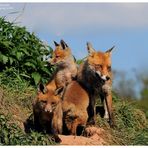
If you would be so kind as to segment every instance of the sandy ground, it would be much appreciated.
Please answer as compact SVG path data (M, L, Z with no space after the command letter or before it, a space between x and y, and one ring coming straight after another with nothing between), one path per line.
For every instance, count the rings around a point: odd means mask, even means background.
M59 138L63 141L59 144L64 145L109 145L109 143L107 142L109 138L110 139L111 137L112 136L107 133L106 132L106 131L100 128L94 127L88 127L87 129L86 127L84 134L85 132L85 136L75 136L69 135L67 136L63 135L59 135ZM106 139L107 137L108 139Z

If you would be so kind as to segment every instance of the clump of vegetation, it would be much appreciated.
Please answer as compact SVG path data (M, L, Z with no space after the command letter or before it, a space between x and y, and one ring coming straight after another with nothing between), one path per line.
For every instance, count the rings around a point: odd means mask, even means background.
M112 138L112 143L110 144L117 145L147 145L148 138L147 134L148 126L148 122L145 115L143 111L142 111L136 107L135 102L131 102L123 100L114 93L113 94L113 98L114 112L115 126L112 130L109 126L109 125L106 120L99 117L98 116L97 124L101 127L105 129L109 132L110 132L113 137ZM138 138L139 137L141 138Z
M44 82L49 79L53 70L51 67L48 67L47 62L43 60L43 56L49 55L52 51L51 47L46 45L40 40L36 37L34 33L31 33L27 31L25 27L22 27L16 26L12 23L5 21L5 19L0 17L0 63L1 67L0 68L0 72L4 72L1 76L7 78L2 82L4 83L8 81L10 77L12 79L17 77L20 82L24 80L26 80L31 84L38 84L39 80Z
M33 131L33 130L28 133L25 133L25 129L24 124L27 119L32 112L32 103L34 99L36 94L36 90L34 86L38 84L41 81L45 83L50 79L51 74L54 69L51 67L49 67L47 62L43 60L43 56L50 55L53 50L36 37L34 33L28 32L25 27L21 27L17 26L12 23L8 22L3 18L0 18L0 66L0 125L0 145L47 145L56 144L51 136Z
M53 138L46 134L39 133L32 131L32 132L27 134L22 131L22 129L15 124L13 123L9 123L9 117L5 116L2 114L0 114L0 145L50 145L57 144L53 141L55 140Z
M141 99L137 102L138 106L141 110L145 112L147 118L148 120L148 104L147 106L148 102L148 77L147 73L145 73L142 75L141 73L140 78L140 79L142 83L141 95Z
M139 132L135 133L135 138L133 139L133 143L131 144L136 145L148 145L148 126L147 128L141 129Z

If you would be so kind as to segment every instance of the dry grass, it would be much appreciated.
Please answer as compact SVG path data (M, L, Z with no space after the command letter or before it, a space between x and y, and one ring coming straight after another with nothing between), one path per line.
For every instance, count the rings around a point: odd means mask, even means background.
M23 137L27 137L26 142L22 142L24 146L25 145L28 144L30 138L31 140L32 138L31 132L33 134L33 138L38 137L32 142L29 143L35 145L42 144L40 145L52 144L52 139L49 143L49 137L45 134L41 134L30 130L33 130L31 126L33 125L33 118L30 118L32 113L32 103L36 95L36 90L33 86L29 86L27 82L21 82L15 79L10 81L11 84L6 83L6 84L1 83L0 90L0 114L2 114L6 117L9 117L9 119L4 126L9 127L8 129L14 131ZM101 138L105 139L106 145L147 145L148 137L147 133L148 129L148 123L145 114L140 110L136 108L134 104L126 101L121 100L117 95L113 94L114 107L114 111L116 127L113 129L110 128L108 122L104 119L97 115L97 127L102 128L105 132L105 134L101 135ZM15 143L18 144L20 139L15 136L13 133L14 137L13 135L14 142L13 140L8 143L5 141L1 144L5 144L12 145ZM24 123L29 117L29 120L28 120L30 124L29 131L31 133L26 134L24 128ZM14 123L17 128L11 129L9 126ZM10 139L5 134L2 138L4 137ZM0 135L4 132L2 129ZM112 135L110 136L108 138L108 135Z

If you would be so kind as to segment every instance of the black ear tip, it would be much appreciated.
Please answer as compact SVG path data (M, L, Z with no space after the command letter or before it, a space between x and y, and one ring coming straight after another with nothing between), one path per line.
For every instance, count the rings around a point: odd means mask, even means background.
M60 43L65 43L63 39L61 39Z
M111 51L115 48L115 44L110 50Z
M89 42L87 42L87 46L92 47L92 44Z
M41 83L39 83L38 87L40 91L43 91L44 89L44 85Z
M113 47L112 47L105 52L107 53L111 53L112 51L115 47L114 45Z
M62 38L60 42L64 50L67 46L68 48L68 46Z
M87 42L87 48L89 51L92 47L93 48L91 43L89 42Z
M64 45L67 45L63 39L61 39L60 43Z
M55 46L59 46L59 45L55 40L54 42Z
M112 48L113 50L115 48L115 44Z

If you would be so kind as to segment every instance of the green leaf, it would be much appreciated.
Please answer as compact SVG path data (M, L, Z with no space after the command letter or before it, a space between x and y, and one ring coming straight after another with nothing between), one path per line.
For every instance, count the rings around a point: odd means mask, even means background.
M7 48L11 47L9 46L12 45L12 42L8 41L3 41L3 45Z
M5 65L8 61L8 57L4 55L2 55L3 62Z
M31 68L36 69L36 67L33 63L29 62L25 62L27 63L23 64L29 67L33 67Z
M22 52L17 52L16 55L17 59L20 60L22 56Z
M11 57L9 57L9 61L11 66L12 64L14 61L15 60Z
M20 48L19 51L22 51L24 53L28 56L31 54L26 50L28 49Z
M47 69L49 68L43 67L41 68L43 72L50 75L52 73Z
M30 78L30 76L25 74L19 74L22 76L28 78Z
M38 84L41 78L40 74L36 72L35 72L31 74L32 78L33 78L36 85Z

